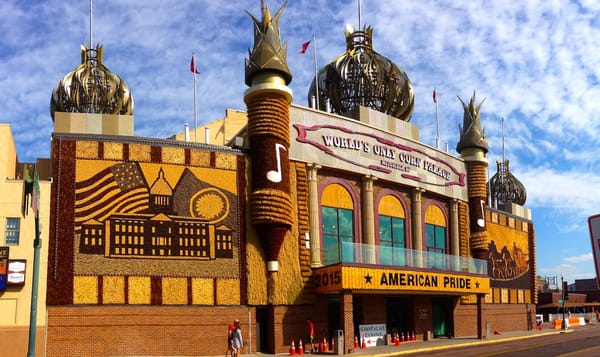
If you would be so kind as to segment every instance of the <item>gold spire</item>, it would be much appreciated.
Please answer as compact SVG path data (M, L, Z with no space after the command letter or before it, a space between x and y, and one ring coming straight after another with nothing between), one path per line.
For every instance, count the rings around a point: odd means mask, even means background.
M287 4L287 0L272 18L268 7L261 3L262 13L262 21L258 20L247 11L245 12L252 18L254 25L254 48L249 53L249 58L246 59L245 82L248 86L252 86L255 75L261 72L278 72L285 80L286 86L292 81L292 75L286 63L287 42L281 45L279 26L279 19L284 8Z

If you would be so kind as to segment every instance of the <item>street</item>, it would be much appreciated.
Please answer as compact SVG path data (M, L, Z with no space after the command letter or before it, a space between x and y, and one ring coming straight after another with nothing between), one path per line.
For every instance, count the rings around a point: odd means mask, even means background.
M585 356L600 356L600 324L593 324L574 328L566 332L555 335L542 336L534 338L502 342L497 343L449 349L438 351L433 351L408 354L403 356L426 356L463 357L481 357L504 356L519 357L542 356L546 357L553 356L568 356L572 357Z

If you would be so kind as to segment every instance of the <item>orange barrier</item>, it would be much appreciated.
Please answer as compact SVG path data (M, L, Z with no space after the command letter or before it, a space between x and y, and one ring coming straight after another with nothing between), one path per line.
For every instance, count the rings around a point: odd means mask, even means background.
M572 318L568 318L567 321L567 327L572 326L581 326L585 325L585 319L582 317L574 317ZM562 327L562 321L564 320L553 320L552 322L553 326L551 326L555 329L561 329Z

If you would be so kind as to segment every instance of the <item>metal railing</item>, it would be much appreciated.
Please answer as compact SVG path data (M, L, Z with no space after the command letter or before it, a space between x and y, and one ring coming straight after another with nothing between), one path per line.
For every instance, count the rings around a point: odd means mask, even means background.
M335 264L340 262L383 265L387 265L397 267L409 267L430 269L487 275L488 271L487 260L484 260L441 253L437 252L414 250L408 249L357 243L342 242L338 247L337 258L335 253L329 252L326 253L326 265Z

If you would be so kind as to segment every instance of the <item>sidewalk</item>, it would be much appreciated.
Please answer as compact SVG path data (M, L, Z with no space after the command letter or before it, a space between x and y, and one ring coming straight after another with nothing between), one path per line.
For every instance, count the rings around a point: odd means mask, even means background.
M374 356L378 357L395 356L406 354L438 351L446 349L453 348L510 341L533 338L541 336L572 332L574 330L558 330L546 328L540 331L538 330L510 332L503 333L496 335L492 335L487 338L480 340L475 337L445 338L439 338L429 341L421 341L407 342L403 343L399 346L391 345L372 347L364 349L355 349L353 353L347 355L350 356ZM242 354L242 357L286 356L290 353L272 355L274 354L266 354L258 352L253 354ZM326 356L333 356L333 353L327 353L315 354L305 353L305 355Z

